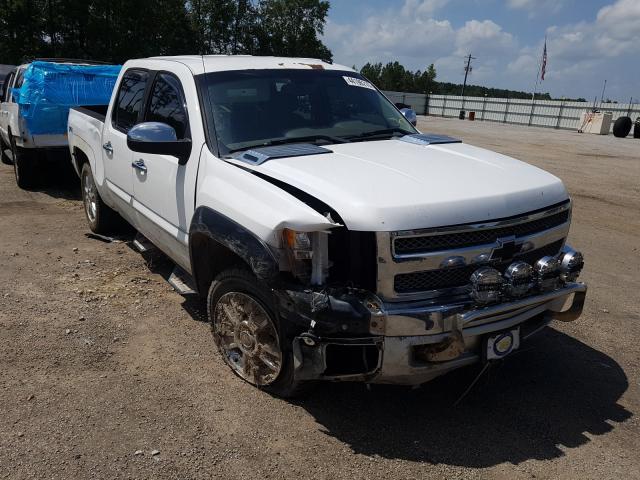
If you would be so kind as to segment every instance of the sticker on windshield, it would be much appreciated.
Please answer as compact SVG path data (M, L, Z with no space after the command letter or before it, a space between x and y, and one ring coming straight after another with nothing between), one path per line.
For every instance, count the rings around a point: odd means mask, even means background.
M344 79L346 83L352 86L358 86L356 87L366 88L370 89L375 90L375 88L372 84L365 80L357 78L347 76L343 76Z

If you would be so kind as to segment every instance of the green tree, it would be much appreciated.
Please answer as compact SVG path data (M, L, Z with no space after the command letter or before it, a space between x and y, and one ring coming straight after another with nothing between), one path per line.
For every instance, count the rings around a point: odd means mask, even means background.
M380 80L382 69L383 68L382 63L370 64L372 63L367 63L360 69L360 73L371 82L375 85L379 87L380 85Z
M277 55L284 56L318 58L329 61L333 58L331 52L317 36L323 33L330 2L322 0L260 0L257 7L257 12L260 22L257 32L257 53L264 55Z
M43 55L47 47L45 39L43 11L44 2L40 0L0 0L0 63L11 64L17 64L24 58L28 56L39 56Z
M416 92L421 93L427 93L432 92L436 85L435 78L436 80L436 71L433 63L429 65L426 71L422 72L418 71L415 75L415 80L414 84L416 89Z
M323 33L329 2L321 0L46 0L0 0L0 63L14 64L36 57L68 57L120 62L133 58L161 55L194 54L254 54L317 57L331 60L331 53L318 37Z

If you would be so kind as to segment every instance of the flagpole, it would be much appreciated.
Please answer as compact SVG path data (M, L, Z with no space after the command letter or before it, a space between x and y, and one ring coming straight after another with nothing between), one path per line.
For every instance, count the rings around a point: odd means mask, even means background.
M544 55L544 49L543 53L539 60L538 65L538 70L536 76L536 80L532 94L530 115L528 125L530 126L532 123L532 119L534 111L535 103L535 95L536 95L541 72L543 59ZM547 37L545 34L545 40L544 47L546 50L546 43Z
M544 53L544 49L543 52L540 58L539 58L537 74L536 75L536 81L534 86L534 90L532 96L532 102L533 102L535 98L535 94L537 93L537 89L540 77ZM544 45L546 46L547 37L545 34L545 40Z

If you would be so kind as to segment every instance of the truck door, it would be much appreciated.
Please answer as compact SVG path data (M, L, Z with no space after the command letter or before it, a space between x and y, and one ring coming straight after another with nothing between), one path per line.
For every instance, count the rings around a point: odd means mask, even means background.
M107 185L122 206L131 208L133 193L132 153L127 144L127 134L130 128L140 122L144 104L145 94L149 78L149 72L139 69L129 69L124 73L118 88L118 92L110 111L105 120L102 139L102 155Z
M174 128L178 139L192 138L193 144L190 158L185 165L180 165L175 156L133 152L134 178L134 203L139 223L144 234L171 256L174 260L185 268L189 266L187 243L188 231L194 208L194 196L201 142L194 138L188 111L192 113L192 121L194 125L201 119L195 103L198 99L192 74L186 71L177 73L159 72L155 75L150 91L144 118L144 122L162 122ZM192 109L188 109L187 97L193 101ZM187 89L186 96L183 84Z

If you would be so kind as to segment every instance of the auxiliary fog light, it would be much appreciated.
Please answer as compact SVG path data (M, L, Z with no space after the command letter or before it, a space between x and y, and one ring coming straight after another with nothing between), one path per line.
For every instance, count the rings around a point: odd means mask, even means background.
M475 271L470 277L471 287L471 294L477 303L484 304L493 303L499 301L502 288L504 281L499 271L490 267L482 267Z
M572 282L577 279L584 265L584 261L582 253L577 251L570 251L561 256L560 265L560 278L566 282Z
M517 261L508 266L504 273L505 281L505 291L509 296L518 297L525 295L534 287L534 275L533 268L525 262Z
M560 270L560 262L555 257L549 256L544 256L536 262L533 268L535 273L536 281L541 291L549 291L557 288L559 282Z

